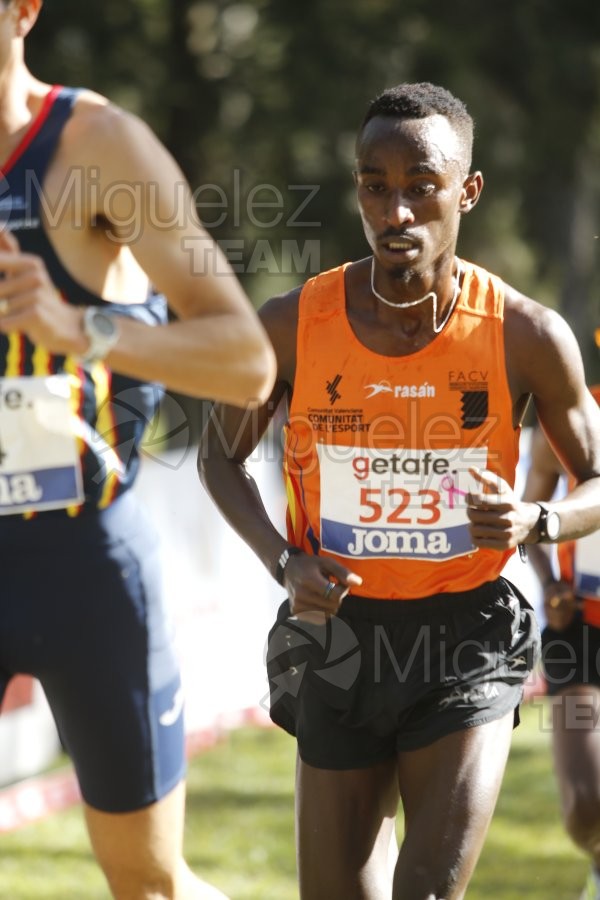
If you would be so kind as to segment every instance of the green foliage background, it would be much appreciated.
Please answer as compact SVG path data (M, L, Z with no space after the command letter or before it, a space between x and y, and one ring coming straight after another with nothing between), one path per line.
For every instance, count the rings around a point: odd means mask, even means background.
M560 5L553 0L457 0L452 4L438 0L247 0L238 3L227 0L105 0L100 4L81 4L79 0L49 0L28 42L28 63L40 78L93 88L147 119L180 162L194 189L203 186L201 212L208 223L216 220L215 208L205 205L219 197L206 186L218 185L228 198L225 220L212 230L216 238L243 240L243 256L235 256L247 289L258 305L271 294L301 281L312 272L293 271L282 262L282 241L317 241L321 269L368 252L354 208L351 176L354 135L368 101L385 87L403 80L428 80L444 84L466 101L477 123L475 166L482 169L487 183L481 204L464 222L460 253L496 271L519 289L564 312L580 340L590 379L600 377L592 330L600 323L600 221L600 4L582 0ZM275 210L264 208L249 218L245 204L252 189L261 184L273 185L284 198L286 215L274 226ZM300 227L286 224L300 197L289 185L319 186L302 219L320 224ZM247 271L258 240L268 240L273 257ZM266 190L253 198L267 202L274 194Z

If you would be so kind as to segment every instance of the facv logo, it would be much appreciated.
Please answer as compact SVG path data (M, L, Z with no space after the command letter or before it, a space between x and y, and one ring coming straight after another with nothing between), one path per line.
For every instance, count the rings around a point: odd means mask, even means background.
M370 399L380 394L385 393L393 394L394 398L432 398L436 396L436 390L434 386L426 382L419 385L398 385L392 386L389 381L383 380L379 382L365 385L365 390L371 391L367 395L365 399Z
M326 382L326 389L333 407L337 400L341 398L341 394L336 390L342 380L342 376L338 374L330 381Z
M489 397L487 389L478 391L465 391L461 392L461 410L462 428L467 430L472 429L476 429L483 425L487 418L489 413Z

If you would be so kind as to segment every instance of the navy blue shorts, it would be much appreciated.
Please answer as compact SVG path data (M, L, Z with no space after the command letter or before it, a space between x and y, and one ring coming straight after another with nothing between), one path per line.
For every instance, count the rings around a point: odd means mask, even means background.
M600 629L584 623L580 612L578 612L568 627L562 631L555 631L547 626L542 631L542 660L548 695L553 696L568 687L579 685L592 685L600 688Z
M43 514L30 521L13 516L0 518L0 552L2 580L0 599L0 701L11 677L19 672L39 678L49 702L63 743L74 763L84 801L94 808L111 813L137 810L160 799L178 784L185 772L183 700L171 626L164 609L157 539L132 495L126 494L105 511L85 513L72 519L63 514Z
M366 768L402 752L421 748L450 733L492 721L514 711L516 724L525 681L539 656L539 630L531 607L514 586L502 578L462 594L441 594L413 601L385 601L349 596L343 601L340 613L321 626L290 618L288 601L283 604L269 636L267 662L271 699L271 719L297 738L300 757L311 766L328 769Z

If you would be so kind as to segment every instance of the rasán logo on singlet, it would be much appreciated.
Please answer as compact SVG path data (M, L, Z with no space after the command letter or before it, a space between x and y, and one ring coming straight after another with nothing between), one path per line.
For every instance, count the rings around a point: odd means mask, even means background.
M405 384L400 384L392 385L388 380L380 380L379 382L367 384L364 387L368 392L365 399L370 399L381 394L392 394L395 399L402 398L434 398L436 394L435 386L425 382L419 385L413 384L409 385Z

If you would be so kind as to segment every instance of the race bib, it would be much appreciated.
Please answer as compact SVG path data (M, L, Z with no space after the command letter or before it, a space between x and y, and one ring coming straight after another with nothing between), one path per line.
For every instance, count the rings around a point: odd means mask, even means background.
M574 569L574 585L576 593L589 599L600 599L600 535L596 532L577 540L575 544Z
M67 375L55 375L42 378L28 377L0 378L0 515L61 508L82 502L84 497L79 457L75 435L77 421L71 409L69 379Z
M468 473L470 467L485 469L487 464L487 448L439 450L403 449L378 449L319 444L321 508L321 542L323 549L349 558L395 558L418 559L439 562L476 552L469 534L465 497L472 490L481 490L480 484Z

